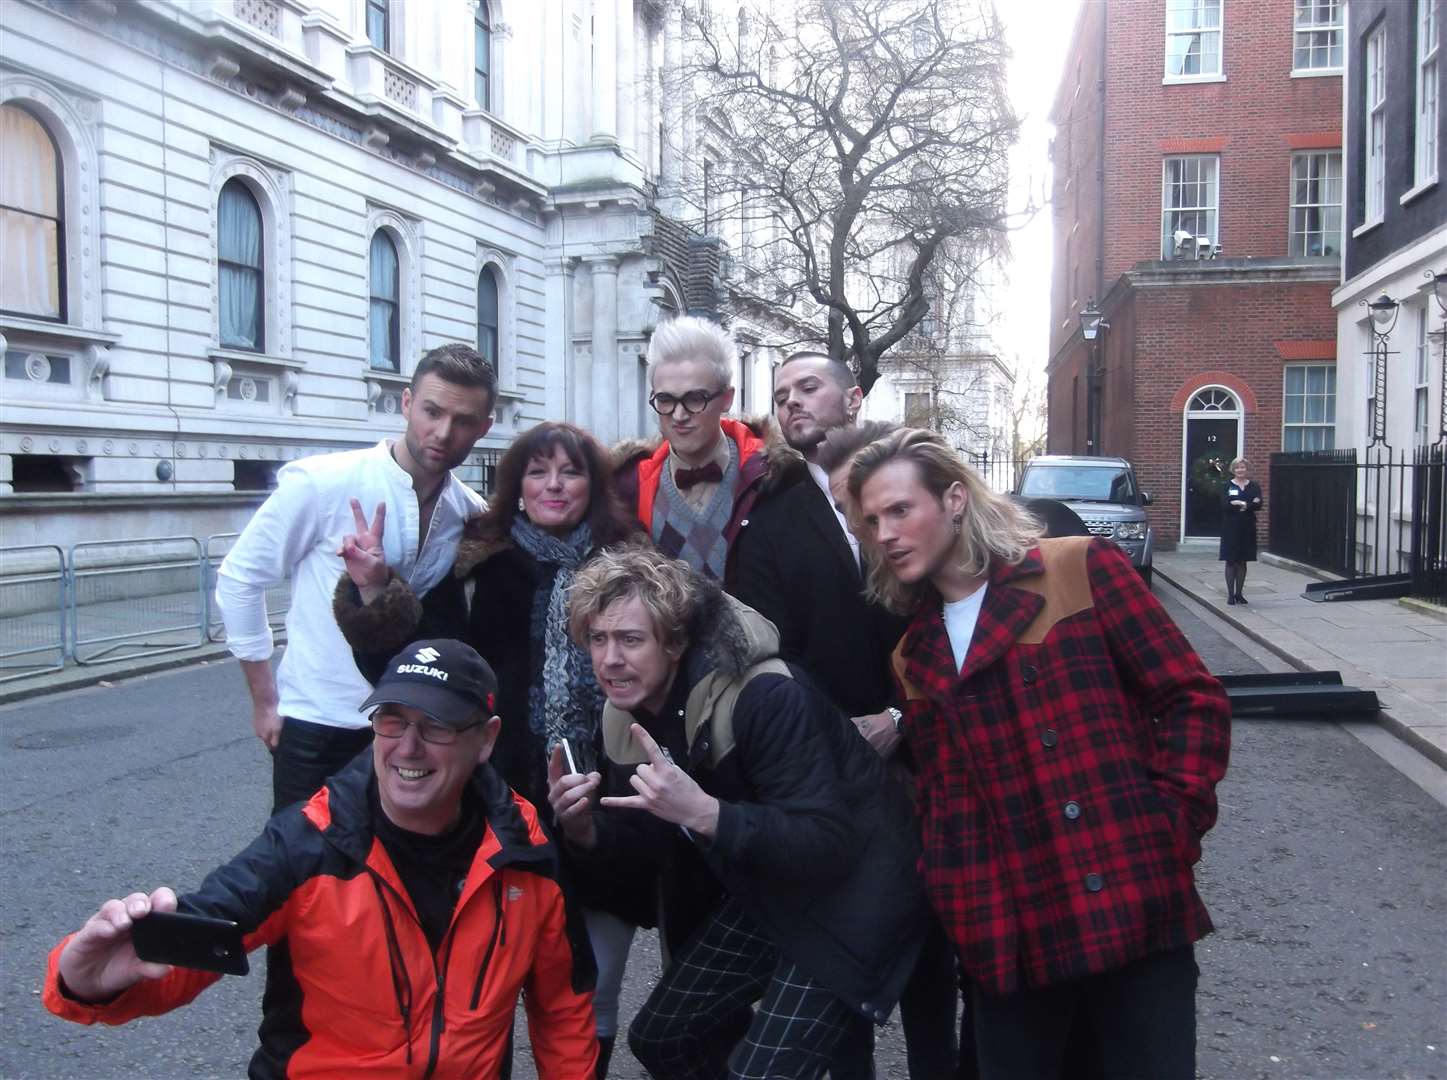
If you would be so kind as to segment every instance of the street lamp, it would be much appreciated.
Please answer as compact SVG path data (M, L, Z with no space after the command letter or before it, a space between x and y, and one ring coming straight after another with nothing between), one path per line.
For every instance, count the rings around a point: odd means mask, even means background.
M1373 446L1379 443L1390 450L1390 445L1386 440L1385 418L1387 398L1388 339L1396 323L1400 308L1399 303L1384 293L1374 300L1360 302L1367 307L1370 317L1369 328L1373 336L1372 349L1374 398L1370 429L1367 433L1367 446Z
M1090 365L1087 370L1087 454L1094 456L1101 452L1101 433L1103 406L1103 378L1104 370L1100 359L1102 335L1110 329L1109 325L1096 305L1095 299L1091 298L1079 315L1082 338L1091 345Z

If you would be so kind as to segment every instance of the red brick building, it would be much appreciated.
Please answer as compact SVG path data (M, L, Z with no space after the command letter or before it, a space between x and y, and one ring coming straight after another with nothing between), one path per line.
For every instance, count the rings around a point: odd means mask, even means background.
M1219 535L1219 486L1209 462L1245 455L1265 486L1270 452L1329 447L1334 436L1335 317L1329 295L1340 279L1342 170L1341 93L1343 5L1335 0L1269 0L1248 4L1211 0L1102 0L1082 4L1054 109L1054 236L1048 449L1055 453L1096 453L1129 457L1155 502L1151 513L1159 543ZM1080 314L1094 302L1107 325L1092 344L1083 339Z

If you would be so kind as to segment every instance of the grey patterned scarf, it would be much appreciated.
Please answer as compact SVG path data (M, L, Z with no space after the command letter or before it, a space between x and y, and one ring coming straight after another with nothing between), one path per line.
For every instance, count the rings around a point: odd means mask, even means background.
M548 753L565 737L569 738L574 754L590 761L603 697L595 678L588 653L574 643L567 630L567 593L578 567L589 557L593 545L590 525L584 521L566 537L556 537L519 515L511 525L511 539L521 550L539 562L544 570L543 580L533 599L530 630L533 641L542 643L541 658L535 649L528 695L528 724L533 733L543 739ZM592 767L579 760L580 770Z

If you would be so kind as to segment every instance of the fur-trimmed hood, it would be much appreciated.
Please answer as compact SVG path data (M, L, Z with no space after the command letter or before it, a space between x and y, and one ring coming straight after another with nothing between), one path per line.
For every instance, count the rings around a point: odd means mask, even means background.
M465 524L462 538L459 542L452 572L453 576L460 579L468 577L472 570L492 556L515 545L508 539L488 539L483 536L482 517L473 517Z
M789 486L805 475L805 463L801 455L788 445L769 414L738 418L755 435L764 440L767 471L760 485L760 497L766 497ZM621 440L609 450L615 475L628 471L657 451L664 441L660 434L647 438L632 438Z
M779 634L771 621L728 594L715 581L691 571L691 585L700 599L687 630L689 641L677 676L688 688L685 709L685 731L692 754L701 731L710 730L714 736L697 747L715 765L733 750L732 710L745 683L755 675L765 672L789 675L787 666L778 660ZM632 736L633 715L607 703L600 722L606 754L619 765L642 764L649 758Z

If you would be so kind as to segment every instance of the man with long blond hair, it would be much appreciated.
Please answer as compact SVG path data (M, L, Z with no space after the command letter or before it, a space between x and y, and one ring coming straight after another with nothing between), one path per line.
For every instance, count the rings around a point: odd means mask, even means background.
M1071 1023L1079 1013L1095 1031L1105 1076L1195 1077L1195 942L1213 928L1192 879L1203 836L1216 821L1215 787L1226 771L1230 711L1223 691L1118 547L1088 536L1041 540L1038 523L1007 498L994 494L938 435L906 428L855 453L849 466L849 508L863 540L877 551L868 580L872 596L912 620L892 657L903 703L902 732L919 768L926 889L955 946L968 981L980 1070L984 1079L1059 1076Z

